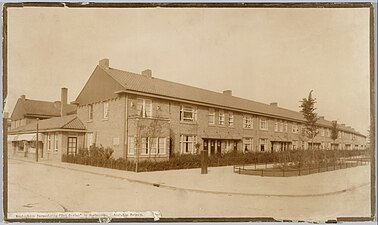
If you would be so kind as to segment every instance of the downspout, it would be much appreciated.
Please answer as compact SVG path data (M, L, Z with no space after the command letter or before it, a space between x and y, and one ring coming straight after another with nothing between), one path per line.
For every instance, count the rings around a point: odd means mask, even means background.
M127 159L127 155L128 139L128 96L129 95L125 94L125 99L124 116L124 158Z

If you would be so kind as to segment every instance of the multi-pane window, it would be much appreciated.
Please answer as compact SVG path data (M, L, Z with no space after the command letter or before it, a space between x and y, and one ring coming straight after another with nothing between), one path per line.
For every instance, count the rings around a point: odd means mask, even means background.
M142 151L141 154L145 154L145 155L149 154L149 148L150 150L149 146L149 142L148 138L141 138L141 147Z
M228 126L233 127L234 123L234 116L232 112L229 112L228 115Z
M88 120L91 120L89 121L93 120L93 105L91 104L89 105L88 106Z
M52 134L48 134L47 136L48 138L48 149L46 150L51 151L53 147L53 141Z
M218 124L223 126L224 124L225 126L225 114L223 110L219 110L219 117Z
M108 119L109 115L109 102L107 101L105 102L103 102L103 117L104 119Z
M292 127L292 133L298 133L299 129L298 131L298 125L297 124L293 124Z
M158 141L157 143L157 138L147 138L149 139L150 149L151 154L156 154L157 152L157 145Z
M181 105L180 114L180 121L188 122L192 122L196 121L196 120L197 114L196 116L197 111L195 107L186 105Z
M252 116L248 115L245 115L243 118L243 128L252 129L253 127L253 121Z
M331 133L329 129L326 129L326 136L329 137L330 137L330 133Z
M260 118L260 129L263 130L268 130L268 123L266 118Z
M288 126L287 122L284 122L284 132L287 132L288 130Z
M283 132L283 122L280 122L279 125L279 131L282 132Z
M68 150L67 154L70 155L75 155L77 151L77 137L68 137Z
M138 98L137 101L137 109L138 115L144 118L147 117L152 117L152 100L148 99Z
M195 145L197 137L195 136L181 135L180 140L180 150L182 154L188 154L195 153Z
M132 136L128 137L128 154L133 155L135 154L136 145L135 141L135 137L130 137Z
M324 129L322 128L320 128L320 136L324 137Z
M214 125L215 123L215 110L211 108L209 110L208 118L208 122L210 125Z
M278 132L279 126L279 124L276 120L274 126L274 131L277 132Z
M264 151L268 150L268 145L267 147L268 142L267 139L260 139L260 151Z
M158 154L165 154L166 144L166 138L158 138Z
M55 144L54 151L57 152L59 148L59 144L58 135L57 133L54 133L54 142Z
M243 138L243 152L251 152L253 147L253 139L251 138Z

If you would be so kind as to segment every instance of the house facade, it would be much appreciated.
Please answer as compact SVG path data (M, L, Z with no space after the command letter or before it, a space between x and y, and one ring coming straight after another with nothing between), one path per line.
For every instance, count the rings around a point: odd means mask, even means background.
M95 69L76 100L78 118L82 121L86 128L85 143L86 148L93 144L114 148L114 157L121 157L131 160L152 158L164 161L174 154L195 154L201 149L208 150L209 155L233 151L248 152L265 152L282 151L301 148L306 149L311 145L320 149L366 149L366 137L345 124L338 125L339 137L335 140L331 139L332 122L326 120L321 116L318 122L319 133L314 140L308 140L303 134L305 120L301 113L279 107L277 103L265 104L233 96L230 90L219 93L159 79L152 76L152 70L146 70L139 74L132 73L111 68L108 59L103 59Z

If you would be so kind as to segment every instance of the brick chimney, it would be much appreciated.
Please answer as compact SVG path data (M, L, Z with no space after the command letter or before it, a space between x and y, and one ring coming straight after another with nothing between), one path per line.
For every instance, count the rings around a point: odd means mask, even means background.
M68 90L67 88L61 88L61 114L60 112L61 116L65 116L67 114L66 110L67 106Z
M102 68L105 69L109 69L109 59L105 58L101 60L100 60L98 65Z
M224 89L223 94L228 96L232 96L232 90L225 90Z
M152 70L148 69L147 69L143 71L142 70L141 74L146 77L148 78L152 78Z
M274 102L270 103L270 106L278 107L278 103L277 102Z
M22 101L25 101L26 97L25 95L21 95L21 97L20 97Z

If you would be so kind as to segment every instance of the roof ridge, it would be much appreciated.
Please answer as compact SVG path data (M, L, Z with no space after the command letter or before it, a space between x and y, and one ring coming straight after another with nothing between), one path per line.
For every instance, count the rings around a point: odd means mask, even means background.
M76 114L72 115L67 115L67 117L72 116L73 118L61 126L64 127L70 123L75 119L78 118ZM64 117L59 117L62 118Z

